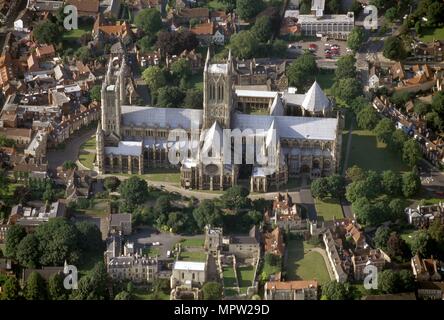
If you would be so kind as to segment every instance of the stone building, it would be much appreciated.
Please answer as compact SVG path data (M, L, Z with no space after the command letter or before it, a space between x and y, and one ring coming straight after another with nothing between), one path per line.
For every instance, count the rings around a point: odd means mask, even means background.
M143 174L153 168L180 168L182 187L205 190L222 190L237 184L239 180L246 180L252 192L267 192L272 189L278 189L286 184L289 178L305 174L315 177L330 175L338 169L341 146L341 125L338 117L329 118L333 107L316 82L306 94L302 94L247 90L234 90L233 59L230 52L227 62L211 64L209 51L204 69L203 111L179 108L134 107L126 105L126 85L129 73L125 57L110 61L102 90L102 119L97 131L97 164L99 173L116 173ZM259 114L247 114L255 109ZM290 116L296 114L305 116Z
M301 280L299 281L290 281L286 282L276 281L266 282L264 290L264 294L265 300L318 300L318 284L316 280Z

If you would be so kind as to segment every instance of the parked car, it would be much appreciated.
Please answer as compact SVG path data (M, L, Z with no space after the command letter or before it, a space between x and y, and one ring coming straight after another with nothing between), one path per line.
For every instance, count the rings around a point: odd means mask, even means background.
M312 42L309 46L310 49L317 49L317 45L313 43Z
M153 241L152 246L160 246L160 242L154 242Z

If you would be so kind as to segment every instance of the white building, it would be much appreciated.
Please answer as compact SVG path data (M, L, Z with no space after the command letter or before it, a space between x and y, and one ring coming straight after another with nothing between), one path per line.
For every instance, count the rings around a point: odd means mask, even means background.
M206 282L207 272L207 266L205 262L176 261L174 264L172 274L170 279L170 283L172 290L178 286L184 286L189 288L202 286Z

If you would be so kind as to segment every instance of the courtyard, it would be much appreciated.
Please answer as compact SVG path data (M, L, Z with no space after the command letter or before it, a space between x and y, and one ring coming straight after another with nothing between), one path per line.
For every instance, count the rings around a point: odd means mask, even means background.
M321 284L329 281L330 277L324 260L321 254L312 250L316 247L300 240L289 240L287 246L287 280L316 280Z

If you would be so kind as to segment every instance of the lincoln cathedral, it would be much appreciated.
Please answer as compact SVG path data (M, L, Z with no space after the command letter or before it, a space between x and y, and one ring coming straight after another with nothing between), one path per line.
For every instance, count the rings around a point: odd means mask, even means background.
M255 90L254 86L240 86L236 81L237 77L234 58L230 54L224 63L212 62L208 51L204 69L203 110L176 108L137 107L126 104L126 84L131 74L124 57L110 61L105 79L102 86L102 108L101 121L97 129L97 151L96 164L100 174L116 173L135 174L148 173L155 168L176 168L180 171L182 188L212 190L223 190L236 184L247 183L251 192L266 192L284 188L290 179L306 175L312 178L330 175L338 170L341 147L341 122L339 116L333 112L333 105L315 81L307 93L298 93L293 87L281 92ZM167 138L173 129L183 129L190 139L198 144L197 152L190 152L177 164L170 163L168 155L174 143ZM223 149L214 151L212 147L216 145L222 146L223 129L240 129L242 145L241 161L228 161ZM262 139L264 147L254 152L264 155L267 161L246 161L246 151L252 141L245 132L253 132L254 139ZM211 162L203 160L203 154L209 155ZM268 148L272 140L276 142L273 149ZM234 149L234 138L230 149Z

